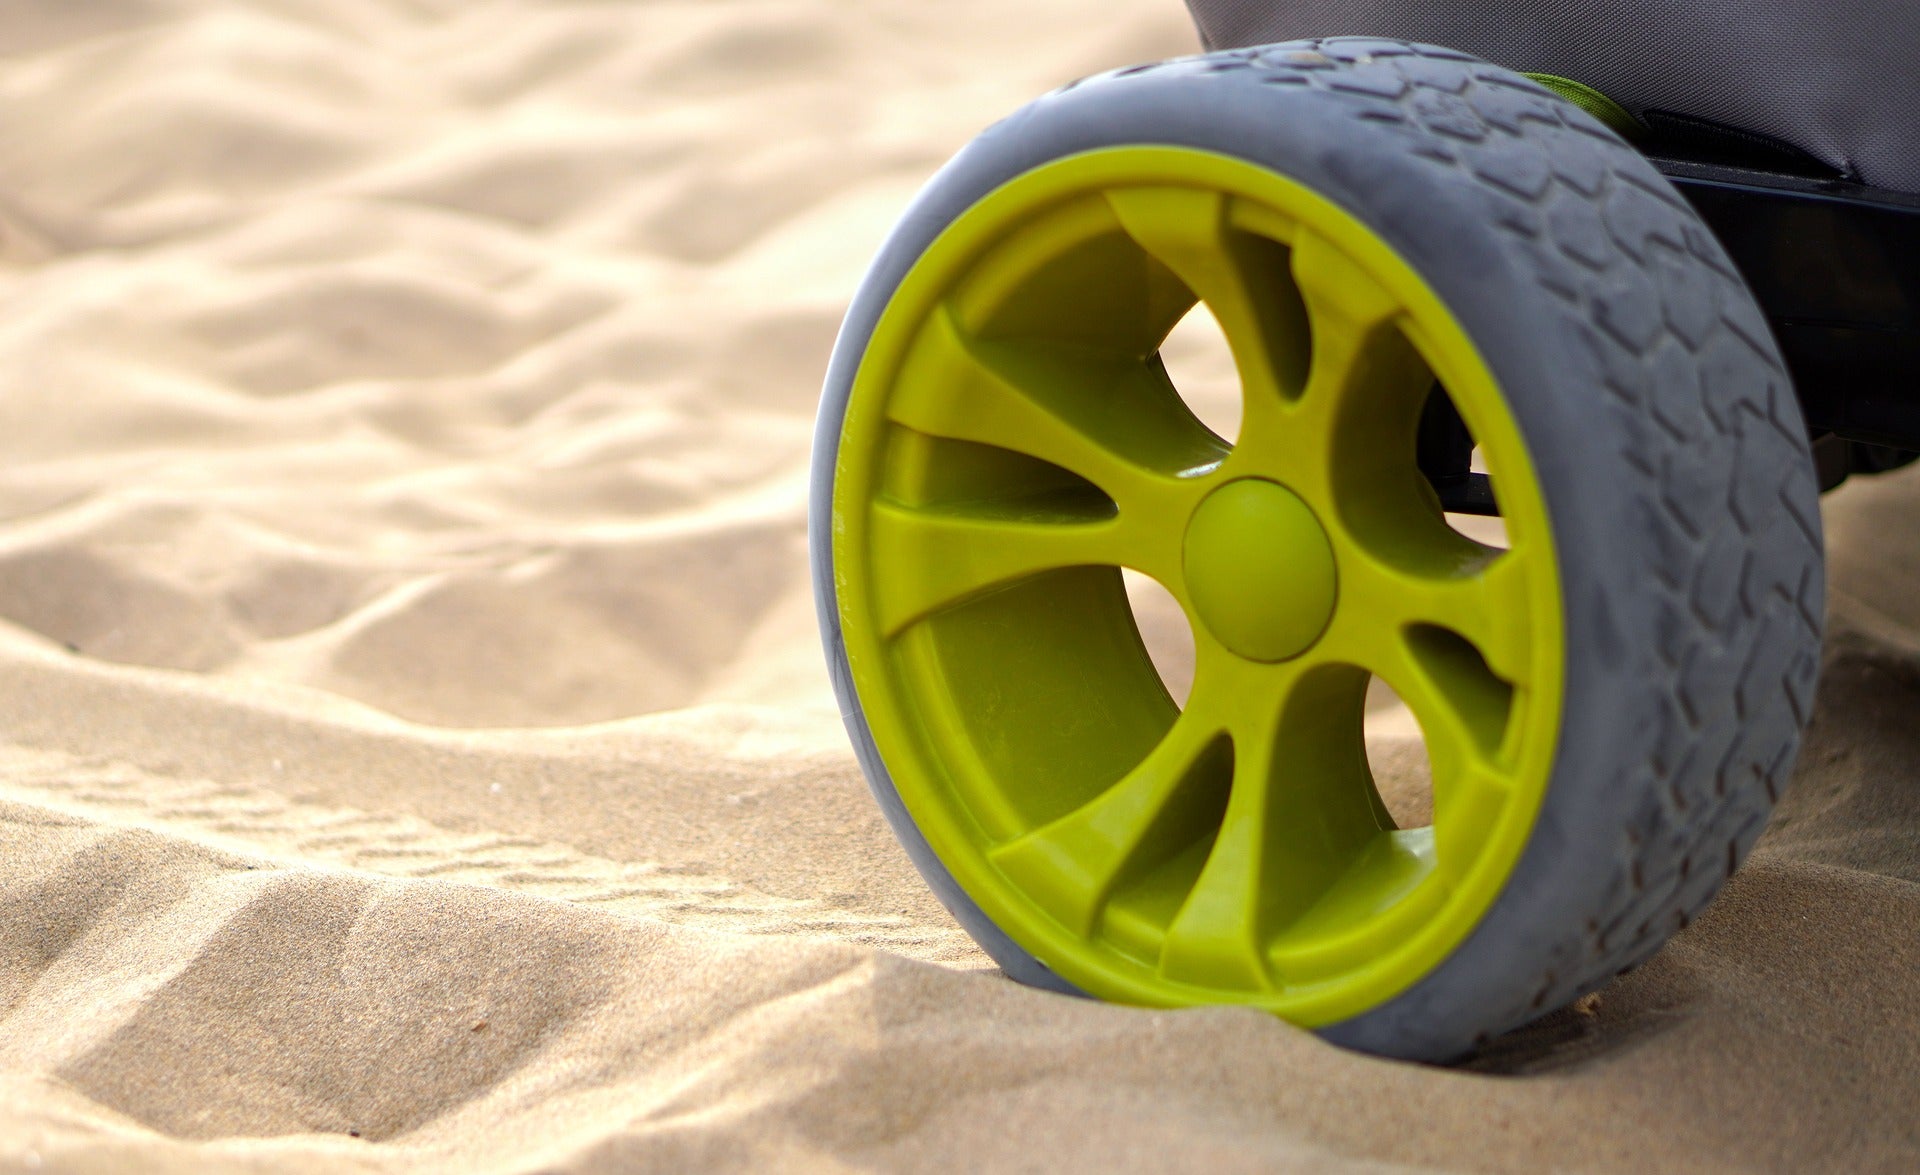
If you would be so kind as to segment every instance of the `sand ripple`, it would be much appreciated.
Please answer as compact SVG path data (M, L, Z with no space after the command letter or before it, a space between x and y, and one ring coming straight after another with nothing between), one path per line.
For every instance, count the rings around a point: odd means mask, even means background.
M811 408L842 308L895 214L939 161L1000 113L1072 76L1194 47L1178 0L920 5L884 1L14 0L0 32L0 1168L165 1171L876 1169L1513 1170L1910 1170L1920 1165L1920 745L1911 716L1920 708L1920 476L1853 485L1829 500L1837 626L1809 748L1774 829L1720 902L1646 967L1454 1070L1385 1064L1242 1010L1155 1014L1033 993L1002 981L916 878L866 794L821 674L802 548ZM1374 748L1388 787L1415 791L1424 767L1402 720Z

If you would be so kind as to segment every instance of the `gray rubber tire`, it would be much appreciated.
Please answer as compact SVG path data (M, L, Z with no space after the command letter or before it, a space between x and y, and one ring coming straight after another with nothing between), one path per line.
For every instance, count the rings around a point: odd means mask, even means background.
M1824 591L1816 480L1799 409L1765 320L1716 239L1647 160L1583 111L1517 74L1442 48L1342 37L1224 52L1094 76L1039 99L981 135L930 182L878 255L847 316L828 373L816 436L811 512L813 570L827 656L852 739L877 799L914 861L953 914L1014 979L1067 991L1066 985L1001 932L956 885L902 806L867 728L848 673L834 595L830 507L840 425L869 336L892 291L943 227L1000 184L1048 161L1094 148L1138 144L1180 145L1233 155L1300 181L1353 213L1407 259L1447 304L1493 370L1529 449L1556 537L1568 652L1563 724L1543 809L1510 882L1466 941L1430 973L1393 999L1319 1032L1339 1044L1405 1059L1447 1060L1586 993L1646 959L1702 909L1753 846L1790 771L1817 679Z

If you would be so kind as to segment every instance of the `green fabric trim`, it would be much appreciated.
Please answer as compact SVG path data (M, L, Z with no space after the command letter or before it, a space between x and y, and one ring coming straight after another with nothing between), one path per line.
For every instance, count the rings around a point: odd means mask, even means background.
M1621 105L1599 91L1578 81L1543 73L1528 73L1524 75L1578 106L1623 137L1631 141L1645 133L1645 126Z

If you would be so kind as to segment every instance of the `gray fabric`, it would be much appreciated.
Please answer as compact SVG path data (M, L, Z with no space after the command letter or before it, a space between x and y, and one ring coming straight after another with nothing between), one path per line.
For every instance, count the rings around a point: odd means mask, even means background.
M1763 4L1750 0L1187 0L1207 47L1230 48L1301 38L1353 34L1408 39L1448 46L1517 70L1555 74L1595 87L1636 114L1657 108L1776 137L1874 186L1920 193L1920 0L1792 0Z

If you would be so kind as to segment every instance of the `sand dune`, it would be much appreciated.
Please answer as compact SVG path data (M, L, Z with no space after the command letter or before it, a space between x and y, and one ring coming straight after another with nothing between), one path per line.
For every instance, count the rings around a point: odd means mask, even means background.
M1043 995L1006 983L924 890L868 800L821 673L804 565L804 494L813 402L840 312L889 222L938 162L1001 112L1074 75L1195 47L1177 0L940 6L861 0L453 3L448 0L19 0L0 30L0 904L0 1167L25 1170L531 1170L817 1168L1912 1170L1920 1157L1920 605L1920 476L1855 483L1829 499L1835 632L1812 736L1774 829L1719 903L1648 966L1452 1071L1378 1062L1247 1011L1151 1013ZM1404 785L1423 765L1391 720L1376 758Z

